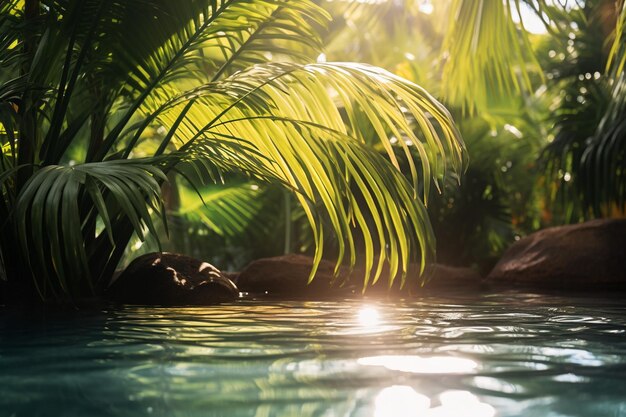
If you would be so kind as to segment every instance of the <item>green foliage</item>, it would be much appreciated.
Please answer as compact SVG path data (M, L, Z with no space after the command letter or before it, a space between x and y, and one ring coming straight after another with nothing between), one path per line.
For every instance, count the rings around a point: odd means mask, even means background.
M532 52L532 48L526 32L515 23L515 16L520 16L520 1L480 1L452 0L449 11L449 23L442 47L447 55L443 65L442 74L443 95L452 103L463 106L469 106L470 113L477 109L483 111L488 110L488 100L526 91L533 90L529 72L539 70L538 64Z
M367 280L376 280L388 261L392 278L399 271L406 272L410 258L427 259L434 244L427 214L417 192L420 183L427 197L431 177L442 183L450 172L462 171L465 162L462 143L448 111L421 87L377 67L349 63L309 63L319 54L322 41L317 32L328 23L329 15L309 0L197 0L184 2L129 0L31 0L3 2L0 11L0 81L0 138L2 142L0 215L3 219L0 252L10 281L21 285L31 279L43 298L69 299L101 290L107 283L133 234L142 240L157 233L155 218L165 216L162 187L175 172L220 183L229 172L263 183L276 184L294 193L312 229L317 261L321 259L325 235L334 234L338 243L337 262L355 263L354 229L372 218L375 228L362 227ZM212 214L217 231L237 233L248 213L242 209L246 195L232 193L230 206L222 206L222 219ZM390 140L392 135L410 138L421 159L418 165L405 145L410 181L401 173ZM363 135L360 124L370 126L375 135ZM375 251L373 240L379 241L381 250Z
M551 105L553 126L550 130L551 141L544 149L542 159L545 166L548 200L552 202L551 210L556 222L575 222L583 219L608 216L623 211L625 183L623 174L625 133L622 126L624 93L622 86L623 73L619 73L611 66L605 71L610 55L607 42L613 34L609 29L616 24L616 15L610 12L616 4L605 1L588 1L578 14L563 16L560 21L571 26L570 31L554 37L541 48L548 79L548 92L554 97ZM619 67L620 57L613 54L613 65ZM614 46L612 54L620 51Z
M519 235L539 227L535 223L538 216L533 180L537 174L535 159L541 143L538 139L540 134L534 131L531 122L518 117L511 117L510 121L516 124L494 125L475 117L462 120L458 123L472 161L459 186L451 183L440 196L432 196L428 209L437 241L437 259L443 263L462 266L473 265L478 267L484 272L488 272L501 253ZM520 108L519 114L524 114Z
M174 238L164 243L194 251L201 245L229 266L283 250L314 251L317 262L323 255L348 264L363 263L368 271L365 284L376 280L386 264L392 277L405 270L410 259L428 260L435 244L427 212L433 217L441 260L457 264L486 264L515 237L544 225L624 213L626 189L626 80L624 76L626 8L622 0L551 1L523 0L482 1L462 0L387 2L252 0L191 0L182 2L130 0L9 0L0 4L0 218L0 276L33 281L44 297L81 295L104 287L132 239L132 251L144 240L167 236L167 224L157 220L168 216ZM529 13L544 23L547 34L531 35L524 24ZM467 153L450 115L438 100L452 108L468 147ZM533 191L533 184L543 185L544 195ZM473 163L463 178L468 153ZM382 68L344 61L364 61Z
M495 257L515 235L524 234L546 225L578 221L589 218L624 214L624 65L624 1L592 0L575 2L531 1L474 1L450 0L434 2L394 2L379 6L369 4L351 8L344 2L331 2L328 9L347 23L336 28L330 41L328 59L349 59L354 56L382 65L425 86L455 111L472 162L458 189L452 180L441 196L431 192L429 210L437 238L439 260L456 264L482 264ZM529 14L543 22L547 33L536 35L526 31ZM502 134L508 127L523 136Z

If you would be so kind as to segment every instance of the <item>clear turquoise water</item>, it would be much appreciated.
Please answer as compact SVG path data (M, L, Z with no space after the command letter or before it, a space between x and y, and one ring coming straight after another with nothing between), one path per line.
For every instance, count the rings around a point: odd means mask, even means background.
M554 417L559 416L603 417L626 416L626 304L622 298L571 298L511 293L474 296L429 297L405 302L359 301L307 302L243 302L208 308L148 308L135 306L88 313L27 315L0 310L0 416L255 416L489 417L494 416Z

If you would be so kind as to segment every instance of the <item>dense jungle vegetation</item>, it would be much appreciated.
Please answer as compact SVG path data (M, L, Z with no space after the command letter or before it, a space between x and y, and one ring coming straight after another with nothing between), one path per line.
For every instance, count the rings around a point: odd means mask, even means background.
M437 0L374 1L274 0L4 0L0 6L0 278L8 290L62 301L103 291L115 270L139 253L164 248L207 259L224 268L238 268L251 259L286 252L306 252L342 263L366 267L365 285L377 279L385 268L402 280L410 262L437 259L448 264L488 268L511 240L544 226L625 214L626 86L624 67L626 60L626 7L622 0Z

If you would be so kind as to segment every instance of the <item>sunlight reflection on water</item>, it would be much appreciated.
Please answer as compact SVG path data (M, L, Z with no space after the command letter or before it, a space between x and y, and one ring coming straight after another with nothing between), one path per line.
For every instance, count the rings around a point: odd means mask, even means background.
M410 417L422 415L423 411L430 408L430 398L417 392L412 387L406 386L395 385L382 389L375 399L375 406L374 417Z
M50 316L45 318L0 315L0 416L26 416L111 417L144 416L157 417L492 417L626 417L626 347L626 304L622 300L580 301L577 306L571 299L519 294L487 294L478 298L428 298L407 301L349 300L326 302L240 302L221 306L173 309L132 306L85 314Z
M440 405L431 408L431 400L426 396L417 392L412 387L395 385L382 389L375 399L374 417L494 417L497 411L490 405L482 402L474 395L467 391L446 391L439 395Z
M382 366L390 370L414 373L435 374L458 373L467 373L473 371L478 365L475 361L467 359L454 357L430 357L408 356L399 356L385 355L383 356L365 357L357 360L358 364L370 366Z
M361 326L374 327L378 326L380 323L380 315L377 309L370 307L366 306L361 308L358 313L358 321Z

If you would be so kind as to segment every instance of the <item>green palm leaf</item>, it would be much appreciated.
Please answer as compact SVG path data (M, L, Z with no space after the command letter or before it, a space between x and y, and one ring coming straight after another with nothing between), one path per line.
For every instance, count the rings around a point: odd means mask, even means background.
M254 223L263 208L262 191L259 186L251 182L238 182L232 183L228 182L224 184L204 186L199 189L182 188L180 194L180 208L175 212L169 214L184 218L191 223L196 222L204 224L217 234L221 236L244 236L249 234L254 227Z
M470 0L453 0L450 9L450 19L443 45L443 50L447 57L443 69L442 78L443 94L449 102L466 106L472 111L476 108L483 110L487 108L489 95L504 96L523 90L531 91L532 86L528 72L539 70L539 64L532 53L532 49L526 33L519 29L514 19L515 14L519 15L520 0Z
M132 45L126 42L116 51L115 72L130 73L127 85L135 98L120 121L107 136L103 151L107 151L117 140L119 135L138 110L147 114L180 88L171 84L183 82L193 86L229 74L248 65L260 62L266 62L273 52L287 59L301 60L307 56L306 51L317 50L321 45L315 29L325 25L329 15L308 0L293 2L285 0L224 0L220 2L195 2L199 10L174 7L165 7L172 22L189 21L181 27L172 27L167 24L153 32L128 33ZM153 38L162 39L170 35L147 59L136 60L136 56L130 52L136 43L139 49L143 43L154 44ZM195 17L189 20L189 15L195 11Z
M623 73L626 63L626 4L622 1L617 18L613 42L607 63L607 70L615 76Z
M156 233L152 219L152 214L159 214L161 210L160 187L159 182L165 180L165 176L154 160L121 160L79 165L71 167L50 165L38 170L25 186L16 203L17 231L27 261L33 271L38 289L44 298L49 292L72 295L80 294L83 284L91 284L89 262L85 246L85 224L80 220L85 218L80 202L86 192L93 208L101 218L106 227L102 233L108 233L113 242L111 219L117 210L132 222L135 233L143 239L147 230L152 233ZM47 269L44 265L52 265L52 270ZM48 238L42 239L45 234Z
M320 259L324 232L317 227L320 211L342 244L337 261L343 261L345 246L351 265L355 262L353 227L357 223L366 235L366 269L369 273L374 265L374 239L382 246L373 280L378 277L385 260L389 259L394 276L399 265L404 272L418 243L421 250L421 259L426 259L432 238L423 206L416 194L417 184L424 184L424 194L429 193L427 177L443 178L449 169L460 173L465 163L462 143L448 112L424 90L385 71L369 66L341 63L307 65L287 64L268 64L237 74L226 80L228 94L208 94L218 89L206 90L197 99L197 105L188 108L176 134L176 141L195 158L201 158L218 143L245 141L268 158L246 166L247 174L269 181L277 180L295 190L309 217L318 246L317 259ZM413 186L402 175L392 147L392 136L400 137L411 167ZM163 111L157 118L169 127L178 120L181 104ZM356 120L366 120L376 128L376 143L361 134ZM230 158L221 158L218 163L236 161L236 166L245 166L246 152L240 152ZM364 209L357 205L352 185L356 186L359 194L367 202ZM370 235L363 210L374 220L376 232ZM413 147L421 157L421 171L417 169L409 147ZM388 161L371 149L377 143L386 150ZM203 120L210 121L199 128Z

